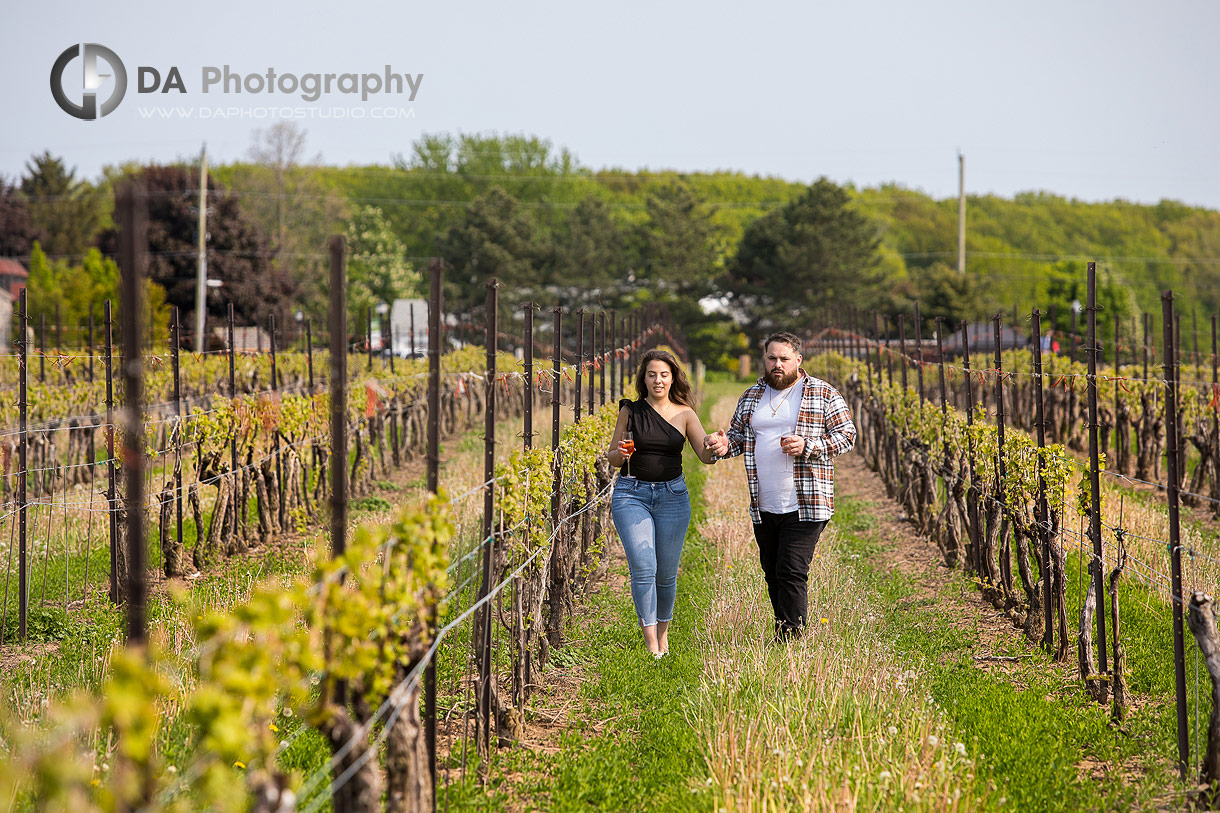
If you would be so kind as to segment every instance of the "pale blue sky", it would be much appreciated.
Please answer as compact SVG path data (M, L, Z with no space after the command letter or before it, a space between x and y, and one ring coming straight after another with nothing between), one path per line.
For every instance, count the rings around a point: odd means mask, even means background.
M1160 2L885 2L727 3L723 2L517 3L262 3L8 2L0 14L6 42L0 52L8 125L0 129L0 174L17 175L30 155L48 148L90 178L111 162L172 160L197 154L203 140L216 162L242 157L259 122L247 120L160 120L140 118L138 107L271 104L311 107L293 96L219 97L200 93L202 66L228 64L242 73L382 72L387 62L398 72L425 75L419 91L408 120L304 121L309 149L331 164L387 163L423 132L526 132L569 148L588 167L730 169L808 182L821 176L865 186L892 180L942 197L956 194L956 150L966 154L968 192L1007 195L1036 188L1088 200L1173 198L1220 209L1220 47L1220 3L1189 0ZM74 119L57 108L49 89L50 66L65 47L93 41L113 49L128 67L129 92L115 113L93 123ZM188 94L136 94L138 65L181 69ZM317 104L373 108L386 102L334 95Z

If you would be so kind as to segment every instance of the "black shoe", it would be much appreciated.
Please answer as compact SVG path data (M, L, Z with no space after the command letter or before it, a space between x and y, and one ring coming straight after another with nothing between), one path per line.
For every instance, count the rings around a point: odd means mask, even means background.
M776 626L775 632L772 640L774 644L787 644L800 638L803 630L802 626L793 626L784 622L779 622Z

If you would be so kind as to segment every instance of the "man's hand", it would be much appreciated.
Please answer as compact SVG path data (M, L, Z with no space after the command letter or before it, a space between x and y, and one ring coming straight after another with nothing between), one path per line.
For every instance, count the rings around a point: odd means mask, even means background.
M781 450L786 454L793 456L799 456L804 452L806 441L804 437L794 434L790 434L781 437Z
M725 431L722 429L714 433L706 435L704 441L705 448L709 449L718 456L722 456L726 455L729 449L729 445Z

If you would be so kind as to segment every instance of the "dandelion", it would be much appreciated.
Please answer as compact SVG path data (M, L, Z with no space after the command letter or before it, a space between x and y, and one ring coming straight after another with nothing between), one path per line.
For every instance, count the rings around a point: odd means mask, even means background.
M896 726L892 725L888 727L888 733L892 736L897 735L898 731Z
M956 753L960 756L965 756L966 752L966 749L963 743L957 741L954 745L954 749Z
M828 622L828 618L824 617L823 616L820 620L822 624L827 624Z
M233 763L234 768L245 769L247 764L239 760Z
M168 773L172 775L177 773L177 768L173 765L169 765L166 769Z
M937 747L939 743L939 738L935 735L929 735L927 739L928 744L933 748Z
M879 779L882 781L887 781L892 778L892 774L887 770L882 770L879 775Z
M269 723L269 729L273 732L279 733L279 728L273 723Z

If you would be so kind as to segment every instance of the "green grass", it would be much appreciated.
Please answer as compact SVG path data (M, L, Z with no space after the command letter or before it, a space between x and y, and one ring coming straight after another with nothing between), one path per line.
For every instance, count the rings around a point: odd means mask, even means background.
M1142 606L1141 586L1128 582L1123 588L1123 639L1128 645L1129 686L1150 701L1140 706L1122 727L1110 724L1109 709L1089 701L1077 680L1068 681L1040 650L1019 641L991 654L1023 657L1009 676L978 668L973 655L981 651L973 631L956 627L953 619L935 600L911 601L912 579L896 572L882 559L873 531L870 504L844 497L838 503L838 520L847 561L873 593L897 652L926 670L934 699L947 713L956 739L965 743L976 760L976 780L1001 790L1003 808L1050 810L1145 808L1162 804L1173 783L1171 759L1174 753L1171 638L1154 596L1149 613ZM1130 775L1127 783L1093 780L1081 765L1087 760ZM942 589L976 595L975 587L958 574ZM1078 587L1070 577L1069 618L1077 605Z
M964 744L974 764L973 790L963 787L964 796L995 810L1153 809L1183 805L1183 787L1177 782L1171 612L1159 594L1128 574L1120 588L1127 685L1135 706L1121 725L1110 721L1110 707L1090 702L1075 675L1075 640L1073 635L1068 666L1057 665L1016 631L993 646L980 641L968 614L988 612L974 585L960 573L950 575L935 597L920 597L911 578L896 571L884 557L885 544L874 522L878 506L840 494L835 522L839 537L833 553L842 567L851 568L870 605L878 608L877 625L898 659L916 671L944 716L947 735ZM645 654L629 599L599 592L581 613L597 620L571 632L582 637L554 655L551 668L583 667L584 678L568 732L558 740L559 752L549 755L513 747L496 752L486 787L473 780L449 787L449 802L456 808L491 810L522 801L542 809L706 810L713 803L692 715L692 694L701 686L702 656L683 644L711 597L717 575L708 545L693 532L703 508L700 494L705 472L689 455L686 468L695 517L684 554L671 656L658 664ZM1188 689L1191 721L1201 720L1195 749L1204 749L1210 704L1206 670L1201 670L1196 710L1192 646L1188 643ZM1088 584L1079 580L1080 555L1071 552L1067 566L1069 635L1076 625L1082 593ZM980 668L974 657L982 654L1018 657L1003 670ZM718 382L710 386L706 403L740 391L740 383ZM964 620L961 605L940 600L946 595L967 597Z
M674 621L669 634L671 654L659 662L647 653L630 598L600 590L578 614L597 621L568 627L568 646L553 653L549 670L580 663L584 667L578 707L570 715L574 726L560 740L558 753L545 755L519 748L498 750L487 788L472 780L449 787L448 803L458 809L499 810L510 799L526 799L531 807L549 810L707 810L712 802L696 730L686 719L703 670L702 656L691 644L711 596L716 575L709 545L694 532L703 514L701 492L707 470L687 448L683 466L691 496L692 521L683 552ZM710 386L701 414L706 426L708 408L718 397L742 390L740 383L722 382ZM625 567L611 573L609 579L627 579Z
M877 624L899 659L918 671L956 741L964 743L974 764L974 797L997 809L1030 810L1120 809L1182 806L1176 787L1171 612L1159 594L1129 576L1122 583L1122 638L1127 650L1128 687L1140 702L1122 727L1109 723L1109 710L1088 701L1080 684L1036 648L1015 637L988 654L1023 657L1009 673L979 669L973 656L982 652L977 635L936 598L917 598L911 580L888 565L874 518L879 506L839 494L836 517L837 542L831 550L842 568L850 568L878 617ZM479 783L472 769L465 782L441 789L438 806L496 811L508 805L550 810L708 810L714 802L694 713L705 665L695 641L720 577L714 552L695 531L705 509L701 495L708 470L688 453L684 464L694 513L682 560L670 656L658 662L646 653L629 596L598 590L567 626L568 646L555 650L543 676L576 670L583 677L568 715L571 725L552 754L513 746L496 751L486 786ZM102 653L122 634L123 614L100 597L64 617L50 612L38 622L46 638L62 639L55 651L15 670L2 682L9 696L22 700L47 687L100 686ZM192 587L193 604L226 607L242 594L243 586L273 574L297 572L305 565L299 551L272 551L264 558L236 557L222 562ZM293 718L280 726L290 744L279 759L280 766L306 775L328 763L330 749L319 735ZM189 765L192 749L181 721L171 721L164 754L172 764ZM1069 629L1075 626L1081 592L1079 554L1071 553L1067 568ZM954 573L940 591L970 597L980 614L985 611L973 583ZM740 382L709 383L702 416L719 397L735 397L744 387ZM1206 670L1200 670L1198 717L1204 742L1210 705ZM155 621L173 612L165 599L154 598L148 615ZM1194 700L1194 651L1188 634L1188 688ZM1122 779L1093 777L1084 763L1122 774ZM91 578L101 588L106 570L92 563ZM53 555L50 584L64 580ZM625 580L625 567L608 578Z
M671 654L659 662L646 652L631 601L600 590L579 614L605 621L568 628L568 646L553 653L550 671L583 663L585 679L581 686L575 726L559 741L560 751L547 757L518 748L498 750L491 785L482 789L474 779L449 788L448 803L457 808L499 810L509 798L526 798L532 806L549 810L707 810L709 803L706 789L687 781L703 772L696 732L684 722L689 696L698 686L703 663L698 652L691 651L691 625L699 623L700 608L709 598L712 573L704 542L692 534L687 539L680 572L674 625L669 633ZM686 470L696 516L702 474L688 462ZM504 776L526 770L526 779L510 785ZM590 732L589 725L596 720L606 721L597 733ZM625 569L611 574L611 579L625 579Z

